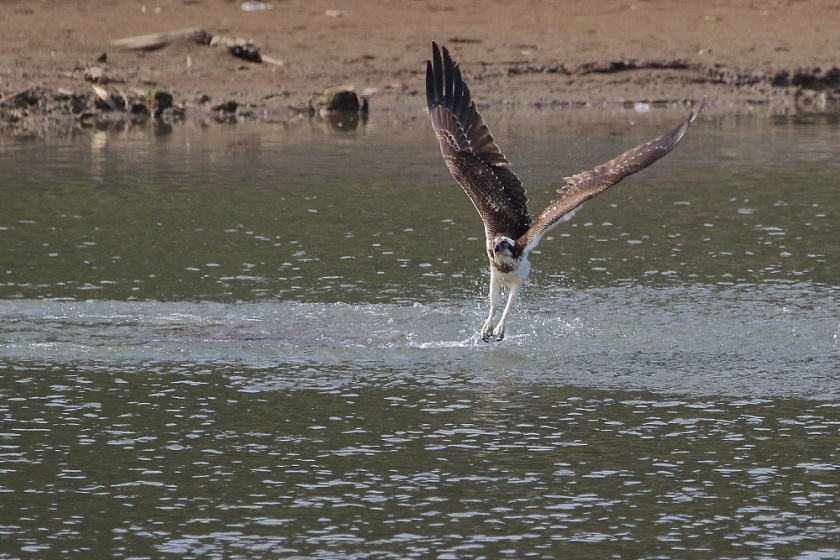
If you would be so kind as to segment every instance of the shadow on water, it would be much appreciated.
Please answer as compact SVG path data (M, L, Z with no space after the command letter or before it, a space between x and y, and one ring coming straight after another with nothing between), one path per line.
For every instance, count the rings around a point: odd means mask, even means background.
M0 481L0 557L369 558L837 558L838 405L840 360L837 246L840 202L840 126L835 115L706 112L677 151L593 201L544 241L504 343L485 345L476 335L487 308L482 223L442 165L424 113L392 121L375 119L341 133L310 123L240 124L233 128L177 126L163 133L132 128L44 140L2 139L0 190ZM684 116L682 111L487 111L494 134L528 188L535 213L549 200L561 177L591 166L656 135Z

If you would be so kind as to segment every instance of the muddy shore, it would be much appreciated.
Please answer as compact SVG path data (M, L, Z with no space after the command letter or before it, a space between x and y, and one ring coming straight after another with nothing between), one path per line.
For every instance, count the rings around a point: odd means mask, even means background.
M433 40L449 47L469 81L478 104L545 105L684 104L708 96L713 107L753 104L834 110L840 102L840 0L771 0L692 2L673 0L586 0L506 2L500 0L432 1L294 0L237 1L219 0L114 0L110 1L6 0L0 13L0 128L31 133L57 127L89 126L115 120L143 122L149 119L212 118L233 121L243 118L280 118L309 110L310 99L330 87L347 84L369 102L370 111L413 111L423 107L423 70Z

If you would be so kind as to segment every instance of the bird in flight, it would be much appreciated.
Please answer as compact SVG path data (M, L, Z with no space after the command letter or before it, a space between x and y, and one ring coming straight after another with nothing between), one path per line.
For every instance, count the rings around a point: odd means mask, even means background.
M426 68L426 91L428 110L444 161L450 172L472 201L483 221L486 235L486 248L490 263L489 315L479 333L485 342L502 340L505 332L505 322L514 301L530 271L529 254L538 244L545 233L558 224L568 220L583 203L626 177L647 167L665 155L677 145L703 108L705 101L673 130L651 141L636 147L594 169L565 178L566 184L557 189L557 195L536 219L532 221L527 208L527 198L521 182L513 172L471 99L468 87L462 79L459 67L452 59L447 49L432 43L433 55ZM494 322L502 288L507 289L507 300L498 322Z

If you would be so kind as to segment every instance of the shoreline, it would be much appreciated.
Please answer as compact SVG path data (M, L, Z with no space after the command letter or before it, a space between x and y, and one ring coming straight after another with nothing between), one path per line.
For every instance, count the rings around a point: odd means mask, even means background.
M424 106L424 70L432 39L448 47L460 65L478 106L553 107L617 107L686 105L706 97L710 108L735 109L757 105L811 111L832 111L840 105L840 5L830 0L725 2L697 5L665 0L536 2L503 6L493 0L469 0L450 6L427 0L417 0L410 4L356 0L274 0L242 3L224 0L162 0L155 5L129 0L116 0L111 3L12 0L0 22L0 131L34 133L155 120L173 124L182 118L226 122L248 119L294 119L310 112L310 101L328 88L350 83L372 112L405 112Z

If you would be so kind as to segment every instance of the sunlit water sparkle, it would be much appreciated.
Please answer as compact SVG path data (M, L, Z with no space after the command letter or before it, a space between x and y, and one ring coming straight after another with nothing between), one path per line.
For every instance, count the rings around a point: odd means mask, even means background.
M838 509L840 356L837 251L840 180L838 121L833 115L719 115L708 109L681 146L657 165L593 201L538 248L531 277L501 343L485 344L476 335L488 309L481 226L469 202L446 174L423 112L401 122L373 121L351 134L334 135L321 123L277 127L240 123L235 129L177 127L163 134L134 129L39 141L2 139L0 228L0 558L496 559L505 558L763 558L840 559ZM560 176L590 166L667 128L685 111L489 113L494 133L539 207Z

